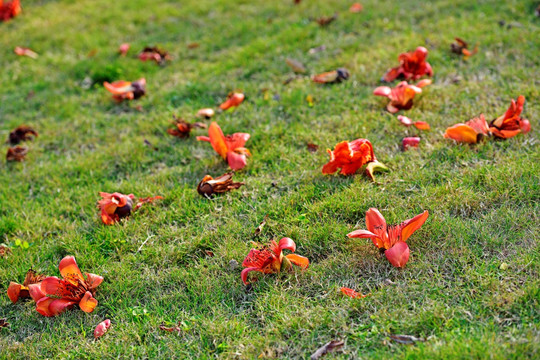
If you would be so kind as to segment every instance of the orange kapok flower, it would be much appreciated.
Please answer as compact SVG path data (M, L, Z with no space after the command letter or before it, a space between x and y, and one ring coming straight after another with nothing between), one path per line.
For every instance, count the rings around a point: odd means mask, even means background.
M24 280L23 284L19 284L15 282L10 282L7 290L7 294L11 301L15 303L21 298L26 298L31 297L35 300L40 298L44 295L41 295L40 286L42 280L47 276L36 273L34 270L30 269L27 273Z
M348 70L344 68L338 68L338 69L313 76L311 81L318 83L339 83L343 81L348 80L350 76L350 74Z
M25 56L29 57L33 59L37 59L38 55L37 53L32 50L28 48L18 46L14 48L14 53L19 56Z
M409 84L405 81L402 81L393 88L386 86L377 87L373 92L374 95L379 96L387 97L390 101L387 106L387 110L391 113L395 113L401 110L409 110L413 105L413 100L416 94L422 93L422 88L431 84L431 80L427 79L419 81L416 85Z
M407 137L402 140L402 147L404 152L410 148L417 148L419 145L421 139L419 138L421 137Z
M18 144L23 141L31 140L35 137L38 137L38 133L32 128L26 125L21 125L9 133L9 140L10 144L14 145Z
M485 136L490 134L488 125L483 114L480 114L479 117L476 117L470 120L465 123L459 123L451 127L447 128L443 137L452 139L458 142L473 144L477 143Z
M462 57L466 60L471 56L477 53L478 49L477 45L471 52L468 48L468 45L466 41L456 36L455 41L455 42L451 44L451 51L456 54L464 56Z
M241 265L246 268L242 270L241 275L242 281L247 285L247 277L249 272L256 271L267 274L274 273L278 273L284 270L291 270L293 264L305 269L309 266L309 261L307 258L295 254L283 255L283 250L287 249L295 253L296 247L295 243L292 239L284 237L277 243L273 240L266 246L261 249L251 249L251 250Z
M489 129L496 138L507 139L513 137L520 133L526 133L530 131L531 127L529 120L520 117L525 101L525 97L521 94L515 102L512 98L511 104L505 114L492 121L489 126Z
M409 248L406 242L411 235L422 226L429 216L428 210L422 213L397 225L387 225L385 220L381 213L376 208L370 208L366 214L366 225L369 230L357 230L346 235L350 238L370 238L375 246L380 249L385 249L385 255L392 265L396 267L404 267L409 258Z
M102 199L98 201L98 206L101 211L101 220L106 225L111 225L117 222L122 218L128 217L132 211L137 210L145 203L149 203L159 199L163 199L163 197L159 196L143 198L139 198L137 205L133 206L133 201L136 197L132 194L126 195L117 192L113 193L99 192Z
M196 140L210 142L213 148L221 157L227 161L231 169L235 170L239 170L243 168L247 165L247 161L246 157L251 155L249 151L244 146L250 137L250 134L244 133L233 133L235 134L225 136L219 126L216 122L212 122L208 130L209 136L198 136Z
M167 129L167 132L171 135L181 138L185 138L189 137L192 129L195 128L206 128L206 124L201 123L199 122L193 123L189 123L175 116L175 123L174 121L175 128L171 129Z
M6 156L6 160L9 161L15 161L20 162L24 161L26 156L28 152L28 147L24 146L17 146L13 147L9 147Z
M345 141L341 142L336 145L333 151L327 148L327 151L330 156L329 162L323 166L322 173L326 175L335 173L341 167L340 175L353 175L366 164L366 173L373 181L374 179L373 174L377 171L387 170L387 167L383 164L376 160L374 153L372 144L366 139L357 139L351 142Z
M427 122L419 121L413 121L409 118L405 116L401 115L398 115L397 117L401 124L408 127L412 125L414 125L417 129L422 130L430 130L430 126Z
M142 51L138 56L141 61L147 61L152 60L156 62L156 64L160 65L164 65L165 64L167 60L171 60L171 57L168 52L164 50L157 47L145 47Z
M235 172L229 172L218 177L214 179L209 175L204 176L198 185L197 189L198 193L202 196L209 197L216 193L222 193L227 192L231 190L240 188L245 183L241 182L233 182L232 178Z
M416 51L400 54L398 58L400 65L397 67L389 69L382 79L383 81L390 82L396 79L411 80L416 80L425 75L430 77L434 74L430 64L426 60L429 51L424 47L421 46L416 48Z
M138 99L146 94L146 79L142 78L136 81L131 82L120 80L112 83L106 82L103 84L106 89L113 94L113 99L119 102L126 100Z
M9 2L4 3L3 0L0 0L0 21L7 21L17 16L22 10L20 3L20 0L13 0Z
M246 96L242 93L238 92L233 92L228 95L228 96L226 101L224 102L219 106L221 110L228 110L229 108L233 108L237 107L244 101L245 97Z
M88 313L92 313L99 302L93 296L97 287L102 283L103 277L94 274L88 273L84 276L77 265L74 256L66 256L60 261L59 268L61 274L63 278L61 279L55 276L49 277L42 280L40 287L43 297L37 300L36 305L36 310L43 315L49 317L58 315L67 309L72 307L78 303L81 310Z
M368 294L364 295L360 293L359 293L354 290L350 288L342 287L340 290L343 295L353 298L364 298L370 294Z

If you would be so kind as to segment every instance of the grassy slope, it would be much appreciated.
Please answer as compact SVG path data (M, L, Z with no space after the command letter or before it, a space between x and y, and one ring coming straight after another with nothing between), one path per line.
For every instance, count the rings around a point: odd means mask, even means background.
M417 6L417 1L365 1L363 14L348 14L349 1L305 1L295 8L290 1L160 1L22 1L26 12L16 20L0 26L0 134L3 139L19 123L32 124L40 133L24 164L0 164L0 233L5 243L21 239L32 243L28 250L15 249L9 258L0 260L0 291L3 295L10 280L21 280L29 267L57 276L57 262L67 254L75 255L82 270L106 276L96 296L100 303L94 314L71 311L51 320L40 316L29 301L12 305L5 295L0 296L0 317L7 317L12 327L0 331L0 358L48 357L81 358L104 357L253 358L262 353L268 357L305 358L326 341L336 338L346 339L345 352L327 358L430 358L434 357L521 358L539 356L539 153L538 138L540 58L539 20L533 16L534 1L498 1L440 0ZM245 131L253 134L248 145L254 155L238 177L248 183L242 190L209 201L199 197L194 188L203 175L224 173L226 166L208 144L174 139L164 132L174 113L191 120L197 109L218 104L231 89L244 89L249 99L235 112L217 118L225 132ZM385 101L370 94L385 70L396 63L397 54L420 45L428 46L436 80L407 115L430 123L433 131L423 134L420 151L399 152L401 137L416 132L401 127L384 109ZM267 213L271 218L262 238L290 236L298 243L298 253L312 259L310 270L280 277L266 276L247 293L240 279L240 269L230 270L229 260L241 261L249 250L252 231ZM367 241L346 239L345 233L364 226L364 213L370 207L378 207L393 224L427 209L432 213L425 226L410 239L411 260L403 271L392 267ZM531 120L534 132L503 142L488 142L474 147L454 145L441 137L445 127L484 112L488 120L503 113L512 97L527 96L525 115ZM324 150L343 139L370 138L378 158L393 170L378 177L379 185L361 177L322 176L319 169L328 160ZM98 191L119 191L144 196L161 194L167 199L117 226L101 226L95 207ZM130 105L115 105L101 86L86 91L79 86L86 76L134 79L145 75L148 81L148 96ZM305 79L282 85L290 72L283 60L290 56L303 61L313 74L345 65L353 74L348 82L333 86L318 86ZM165 68L137 61L132 55L147 44L159 44L173 53L174 61ZM480 53L466 63L449 53L449 44L455 35L480 44ZM397 333L431 337L428 342L412 347L385 342L388 335ZM105 317L113 320L111 331L96 344L91 338L94 326ZM179 336L158 331L160 322L185 321L186 331ZM337 21L323 30L306 19L341 11ZM360 301L337 295L342 285L373 295ZM12 54L15 45L29 46L42 55L37 61ZM119 43L132 43L131 57L119 59L115 53ZM307 49L326 43L328 51L308 56ZM509 30L496 24L501 19L522 24ZM281 97L279 101L263 99L262 88ZM314 155L305 150L307 141L322 146ZM316 105L309 108L304 98L311 93ZM156 152L143 144L145 138L159 148ZM187 50L187 43L200 42L199 49ZM86 56L93 49L99 50L93 59ZM386 278L397 285L384 286ZM510 267L500 271L503 261Z

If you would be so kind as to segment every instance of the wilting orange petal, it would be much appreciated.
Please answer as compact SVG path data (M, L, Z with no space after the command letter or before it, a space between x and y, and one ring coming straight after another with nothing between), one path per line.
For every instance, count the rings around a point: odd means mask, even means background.
M343 286L340 290L343 295L353 298L363 298L367 296L368 295L363 295L360 293L359 293L352 289L344 287Z
M228 149L225 141L225 137L220 127L216 122L211 122L210 126L208 131L211 144L214 149L223 159L227 159L227 155Z
M406 225L402 228L401 237L401 241L406 242L409 237L424 224L427 219L429 215L428 211L427 210L422 213L406 221L405 222Z
M430 125L426 122L420 121L416 121L415 123L414 121L414 126L420 130L430 130Z
M391 93L391 88L387 86L379 86L381 87L377 87L373 92L374 95L378 96L389 97Z
M432 80L430 79L424 79L420 81L416 84L417 87L422 88L424 87L432 84Z
M308 259L305 257L298 255L294 254L290 254L285 256L289 261L295 265L299 266L303 269L306 269L309 265L309 259Z
M393 247L385 251L385 255L391 264L396 267L403 267L408 262L410 253L408 245L405 242L401 241L396 243Z
M247 279L248 273L252 271L256 271L263 272L262 269L261 269L257 267L249 267L242 270L241 275L242 280L246 286L248 284Z
M107 332L111 325L111 322L108 318L97 325L94 332L94 338L96 339L102 336Z
M243 93L233 93L227 100L220 105L221 110L226 110L232 107L236 107L241 104L244 100L245 96Z
M247 162L246 155L242 154L239 154L233 151L229 151L226 155L226 158L230 168L233 170L240 170L244 168L247 164Z
M31 296L33 300L37 302L38 301L42 298L46 296L46 294L42 291L41 287L41 283L38 283L34 284L30 284L28 287L30 296Z
M93 297L91 292L87 291L84 296L79 303L79 306L82 311L89 313L93 312L98 303L98 301L94 298Z
M402 140L402 146L404 151L409 149L410 148L417 148L421 139L418 137L407 137Z
M7 294L10 299L13 302L11 303L16 303L19 299L20 292L22 287L23 286L19 284L14 282L10 282L10 283L7 290Z
M454 140L458 142L462 142L466 143L473 144L477 143L478 135L476 131L471 127L467 125L460 123L446 129L444 137Z
M87 277L86 282L90 290L92 290L96 288L103 282L104 278L101 276L89 273L86 274Z
M47 297L40 299L36 304L36 310L41 314L46 317L50 317L58 315L67 309L75 304L76 302L65 299L58 299Z
M358 13L362 11L363 10L363 6L359 3L354 3L350 6L349 11L352 13Z
M281 250L287 249L293 252L295 252L296 248L296 246L295 242L291 239L287 237L281 238L278 244L278 248Z
M70 282L74 285L78 285L77 279L84 283L84 278L73 256L66 256L60 261L59 266L59 270L61 274L64 279Z

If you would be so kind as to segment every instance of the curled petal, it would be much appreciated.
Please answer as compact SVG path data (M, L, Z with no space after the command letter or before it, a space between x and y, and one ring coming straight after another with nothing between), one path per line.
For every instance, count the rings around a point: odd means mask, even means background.
M98 303L98 301L94 298L93 297L91 292L87 291L84 296L79 303L79 306L82 311L89 313L93 312Z
M226 110L230 108L239 106L244 100L246 96L242 93L231 93L233 94L229 95L228 99L220 105L220 109L225 110Z
M202 141L209 142L211 141L210 138L211 137L205 136L197 136L196 139L198 141Z
M521 132L524 133L528 133L531 129L531 125L528 119L522 119L520 126Z
M84 282L84 278L73 256L66 256L60 261L59 265L59 269L61 274L64 279L70 282L74 285L78 285L78 281Z
M473 144L477 143L479 139L478 134L473 128L465 124L460 123L446 129L444 137L454 140L461 143L466 143Z
M227 158L228 149L227 145L225 141L225 137L220 127L216 122L212 122L209 128L209 134L210 142L213 148L223 159Z
M415 124L414 125L417 129L422 130L430 130L430 125L426 122L421 121L417 121L413 123Z
M352 232L348 234L347 233L347 237L352 238L370 238L377 237L379 236L367 230L356 230Z
M422 88L424 87L432 84L432 80L430 79L424 79L420 81L416 84L417 87Z
M413 121L409 118L407 116L399 115L398 114L397 118L401 123L402 124L406 126L411 126L413 123Z
M101 276L89 273L86 273L87 278L86 279L86 285L87 283L89 289L91 290L95 289L103 282L104 278Z
M21 291L22 285L19 284L14 282L10 282L10 283L7 290L7 294L12 303L16 303L19 300Z
M305 257L298 255L294 254L290 254L285 256L292 264L299 266L303 269L306 269L309 265L309 260Z
M41 287L41 283L37 283L35 284L31 284L28 286L28 290L30 295L35 302L39 301L41 299L47 295L42 291Z
M249 267L242 270L241 275L242 280L246 286L247 284L248 286L247 277L249 272L253 271L257 271L262 272L262 271L260 268L256 267Z
M429 212L427 210L422 213L410 219L405 221L403 224L401 235L401 241L406 242L409 237L424 224L427 219L429 215Z
M58 315L75 304L76 302L65 299L58 299L47 297L42 297L36 304L36 309L42 316L50 317Z
M226 158L230 168L233 170L240 170L244 168L247 164L246 154L239 154L233 151L228 151L226 154Z
M344 287L343 286L340 290L343 295L353 298L363 298L367 296L368 295L363 295L360 293L359 293L352 289Z
M408 262L410 253L408 245L405 242L401 241L396 243L393 247L385 251L385 256L393 266L398 267L403 267Z
M387 86L379 86L381 87L377 87L373 92L374 95L378 96L389 97L391 93L391 88Z
M281 238L278 244L278 248L281 250L287 249L293 252L295 252L296 248L296 246L295 242L291 239L287 237Z
M98 324L95 329L94 334L94 338L96 339L102 336L107 332L111 325L111 321L108 319L106 319Z

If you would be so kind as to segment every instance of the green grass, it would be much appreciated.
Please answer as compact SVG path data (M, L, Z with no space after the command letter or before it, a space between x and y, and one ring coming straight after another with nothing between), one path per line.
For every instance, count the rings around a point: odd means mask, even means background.
M540 19L534 16L535 1L442 0L426 2L364 0L362 14L349 14L350 1L306 0L294 7L292 0L80 1L27 0L21 17L0 25L0 137L24 122L40 132L23 164L0 164L0 241L13 245L18 238L31 244L28 249L14 247L11 256L0 260L0 318L6 317L12 326L0 330L0 358L258 358L306 358L330 339L345 339L344 352L328 354L325 358L472 358L511 359L540 357L539 178ZM228 167L207 143L173 138L165 132L174 113L190 121L199 108L218 105L234 88L243 90L248 98L235 112L220 114L217 118L225 133L248 132L253 136L246 145L254 155L237 177L247 186L209 201L196 194L195 187L204 174L221 175ZM40 316L31 301L11 304L5 293L10 280L21 281L29 267L56 276L59 259L74 254L82 270L106 277L96 295L100 305L91 315L75 309L53 319ZM425 45L435 72L434 81L406 116L431 123L432 131L423 134L419 151L400 152L401 138L418 132L403 127L385 110L386 100L370 95L387 68L396 64L398 53ZM240 268L230 269L229 260L241 262L250 249L253 231L267 213L270 219L259 241L288 236L297 242L297 253L312 260L308 271L261 277L248 292L240 279ZM364 215L369 207L378 207L390 223L397 223L428 209L431 215L425 225L410 238L411 259L403 271L392 267L367 240L345 238L348 232L365 226ZM442 137L445 128L483 112L489 120L502 114L519 93L528 99L524 115L531 120L533 132L504 141L490 141L474 146L456 145ZM322 176L321 168L328 158L324 150L339 142L364 137L372 141L378 159L391 168L373 183L362 177ZM102 226L96 207L99 191L133 193L139 196L163 195L166 199L142 210L117 226ZM85 90L80 85L87 76L99 81L144 77L148 80L148 95L134 103L116 105L100 84ZM284 61L288 56L302 61L313 74L345 66L352 72L350 80L339 85L319 86L304 78L282 85L291 73ZM156 44L170 51L175 59L165 67L140 62L134 55L145 46ZM480 52L465 62L448 50L455 35L479 45ZM429 339L413 347L389 341L390 334L409 334ZM358 301L340 296L337 291L344 285L372 295ZM96 343L92 336L95 325L110 317L112 329ZM161 322L184 322L185 330L177 336L157 329ZM339 19L324 29L307 19L340 12ZM12 54L14 46L28 46L40 54L37 61ZM132 43L128 58L116 56L119 43ZM309 56L308 49L324 44L328 50ZM307 142L321 145L315 154L307 152ZM263 88L281 100L264 100ZM499 19L518 25L509 29L498 24ZM312 94L316 104L310 108L305 99ZM186 48L191 41L201 43L198 49ZM145 138L158 148L156 152L144 144Z

